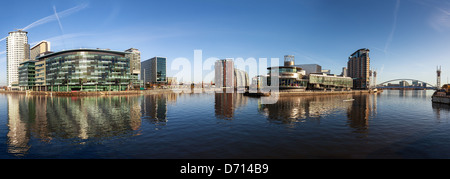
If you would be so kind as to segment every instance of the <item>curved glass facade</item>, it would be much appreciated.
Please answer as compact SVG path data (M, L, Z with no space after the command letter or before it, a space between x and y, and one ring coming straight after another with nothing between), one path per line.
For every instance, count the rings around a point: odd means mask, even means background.
M102 50L81 49L79 50L71 50L55 53L40 57L40 60L45 60L46 74L45 84L48 91L120 91L128 89L132 82L133 78L130 72L130 59L125 56L126 52L121 52Z

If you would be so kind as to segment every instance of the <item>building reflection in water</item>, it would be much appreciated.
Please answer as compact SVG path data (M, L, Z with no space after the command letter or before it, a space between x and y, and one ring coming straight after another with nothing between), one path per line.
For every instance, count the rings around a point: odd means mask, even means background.
M179 94L163 94L161 95L150 95L142 96L141 107L142 119L144 119L148 121L156 126L165 126L168 121L167 118L167 104L176 102L178 95Z
M436 118L439 122L442 119L449 119L450 117L450 105L448 104L436 103L432 103L432 107L434 112L436 116Z
M358 132L363 133L367 133L368 127L369 129L369 124L370 116L375 116L376 114L377 100L377 94L369 95L371 94L364 94L360 95L352 95L355 100L351 103L351 107L349 109L347 113L348 121L349 126L353 128Z
M30 146L28 145L29 139L29 135L26 122L22 121L19 109L19 104L21 100L28 100L19 95L7 95L8 103L8 126L9 130L7 134L8 139L7 144L8 142L8 152L16 155L21 156L29 150Z
M25 155L30 148L29 142L31 137L46 142L50 142L56 139L62 140L67 139L76 139L76 141L84 140L90 138L104 138L121 135L128 135L134 131L139 129L141 125L141 105L139 105L139 98L135 96L82 97L57 97L37 96L15 95L8 95L8 126L9 130L7 135L8 139L8 152L17 156Z
M369 121L369 116L373 116L376 115L377 97L376 95L368 95L349 95L317 96L286 97L280 97L277 103L273 104L259 104L258 110L267 117L269 121L273 122L293 125L298 122L302 122L307 119L314 119L319 120L325 116L341 111L347 113L348 125L356 130L356 131L363 132L368 129ZM344 101L351 98L355 101Z
M235 111L238 108L247 105L247 103L248 97L244 96L240 93L215 93L215 104L214 109L215 107L215 113L216 117L220 119L231 120L233 119Z

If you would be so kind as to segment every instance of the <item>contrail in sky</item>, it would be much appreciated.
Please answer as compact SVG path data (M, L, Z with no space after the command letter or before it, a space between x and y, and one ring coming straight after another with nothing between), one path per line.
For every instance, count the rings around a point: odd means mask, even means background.
M24 31L40 25L56 20L58 20L61 29L62 31L62 26L60 21L59 19L74 13L84 9L88 7L89 4L88 3L85 3L81 4L72 8L65 10L61 12L57 13L56 10L55 6L53 6L55 13L51 15L38 20L30 24L22 29ZM0 39L0 42L6 39L8 37L3 37L5 38Z
M57 11L56 13L56 8L57 7L53 6L54 12L56 14L54 14L59 24L59 26L63 34L64 34L62 25L59 17Z
M64 31L62 25L58 14L56 10L56 8L57 7L53 6L54 14L58 22L62 35L64 35ZM65 43L63 38L63 44L65 48Z
M58 20L63 17L74 13L84 9L88 7L88 4L86 3L79 5L69 9L65 10L61 12L57 13L56 12L55 8L54 7L55 13L56 14L54 14L38 20L23 28L23 30L27 30L37 26L40 25L56 20Z
M397 0L394 12L394 20L392 28L387 41L386 42L384 50L385 54L386 53L393 38L395 30L396 30L397 20L398 12L400 4L400 0Z

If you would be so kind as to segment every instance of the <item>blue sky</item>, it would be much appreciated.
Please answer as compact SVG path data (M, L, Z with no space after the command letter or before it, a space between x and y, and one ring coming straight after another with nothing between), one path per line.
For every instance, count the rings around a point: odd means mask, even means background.
M201 49L203 53L203 60L210 57L225 58L280 58L280 62L285 54L295 55L296 64L305 64L316 63L336 74L340 74L342 67L346 67L349 54L361 48L370 48L371 67L378 71L378 82L399 78L414 78L435 84L436 66L441 65L443 70L442 79L444 84L450 74L450 2L434 0L282 0L275 1L255 0L174 0L160 1L138 0L42 0L38 1L25 0L21 1L9 1L0 12L0 40L16 28L27 28L30 45L45 39L51 41L52 51L76 48L107 48L121 51L133 47L139 49L143 60L156 56L168 57L168 76L173 75L175 71L170 71L170 63L176 58L181 57L194 60L194 50ZM0 43L0 85L6 85L6 43L4 39Z

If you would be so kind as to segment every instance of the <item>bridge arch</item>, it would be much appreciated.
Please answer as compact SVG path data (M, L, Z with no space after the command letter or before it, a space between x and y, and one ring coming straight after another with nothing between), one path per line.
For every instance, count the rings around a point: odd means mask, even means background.
M419 80L415 79L392 79L394 80L390 80L377 84L377 86L381 86L390 82L399 81L417 81L422 83L427 84L427 86L433 87L437 87L436 86L424 81Z

